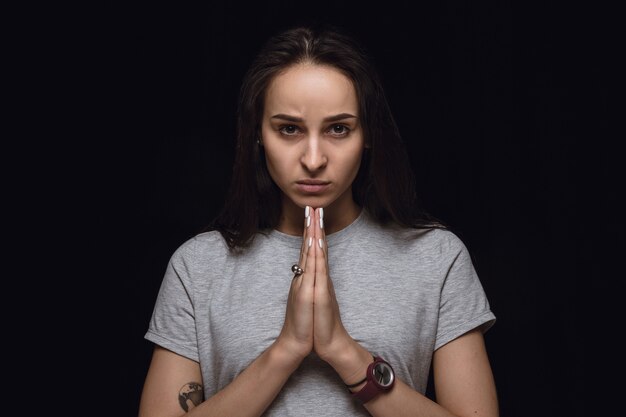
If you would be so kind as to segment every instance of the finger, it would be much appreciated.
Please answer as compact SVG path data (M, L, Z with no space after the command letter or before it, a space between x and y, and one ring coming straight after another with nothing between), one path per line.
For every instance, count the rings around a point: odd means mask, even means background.
M302 244L303 246L303 253L302 251L299 265L301 266L305 272L308 261L308 256L311 245L310 244L312 227L313 219L313 210L311 206L306 206L305 209L303 240Z
M302 275L302 287L308 287L312 288L314 286L315 276L315 247L313 246L314 242L314 234L312 231L314 223L312 211L311 209L311 221L307 235L307 237L304 242L306 251L304 252L306 253L304 263L304 272Z
M329 269L328 264L328 247L326 237L326 230L324 226L324 208L319 208L320 212L319 216L320 220L319 224L319 228L321 232L321 237L323 244L321 245L322 247L324 257L325 261L326 272L328 273Z
M298 281L307 285L312 285L311 282L314 279L314 263L310 261L313 236L312 238L314 219L314 211L312 207L306 205L305 209L304 226L301 254L299 264L304 271L304 273L298 277ZM307 268L307 265L313 267Z
M306 206L304 212L303 227L303 235L299 257L297 265L304 270L306 270L306 266L308 250L310 246L308 242L311 226L311 207ZM303 274L299 275L294 275L294 281L300 282L299 278L301 278Z
M315 258L316 286L319 285L324 287L328 278L327 274L328 272L326 256L326 252L327 244L323 227L323 208L316 209L315 240L316 246L315 250L316 254Z
M310 228L311 216L310 214L311 210L309 206L306 206L304 212L304 218L303 237L298 264L304 269L304 262L306 261L306 257L307 249L308 245L306 243L308 236L308 229Z

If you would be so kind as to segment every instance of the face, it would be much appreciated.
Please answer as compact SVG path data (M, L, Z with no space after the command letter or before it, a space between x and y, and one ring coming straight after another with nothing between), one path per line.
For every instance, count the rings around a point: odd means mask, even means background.
M289 68L272 80L266 93L262 126L262 142L270 175L283 193L283 211L307 206L342 209L355 207L351 192L352 184L358 171L364 146L363 136L359 119L357 95L351 80L332 67L309 64L299 64Z

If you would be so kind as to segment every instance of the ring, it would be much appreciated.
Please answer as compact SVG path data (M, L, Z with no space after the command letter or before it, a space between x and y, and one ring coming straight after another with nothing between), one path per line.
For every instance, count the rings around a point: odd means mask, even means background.
M291 268L292 271L295 275L296 276L302 275L304 272L304 271L298 264L294 264Z

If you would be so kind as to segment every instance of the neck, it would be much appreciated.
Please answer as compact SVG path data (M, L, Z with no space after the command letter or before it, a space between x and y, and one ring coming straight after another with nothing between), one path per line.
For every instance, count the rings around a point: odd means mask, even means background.
M350 193L349 198L339 199L328 206L324 208L324 226L327 235L334 233L343 229L349 225L359 216L361 209L353 200ZM290 200L284 199L283 204L282 211L277 230L283 233L291 235L299 236L303 235L304 227L304 208L295 204Z

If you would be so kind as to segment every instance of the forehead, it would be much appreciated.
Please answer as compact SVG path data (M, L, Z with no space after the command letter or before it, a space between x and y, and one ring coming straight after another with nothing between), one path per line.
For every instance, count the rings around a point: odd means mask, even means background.
M338 70L333 67L313 64L298 64L288 68L275 77L269 84L265 98L265 113L293 113L301 116L323 114L350 112L356 115L358 111L358 102L355 89L351 80Z

